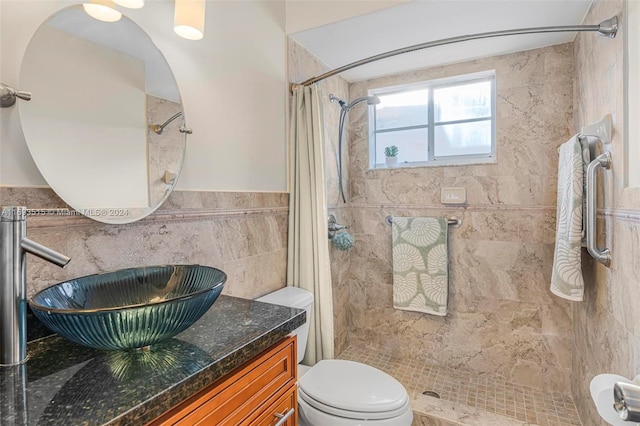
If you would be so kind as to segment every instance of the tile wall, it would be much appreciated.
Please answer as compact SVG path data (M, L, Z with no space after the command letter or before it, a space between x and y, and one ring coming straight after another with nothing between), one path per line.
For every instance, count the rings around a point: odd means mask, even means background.
M254 298L283 287L286 279L288 195L283 193L192 192L178 191L173 193L160 209L146 218L132 224L120 225L108 225L79 216L60 216L53 214L29 217L27 231L29 238L69 256L73 260L63 270L29 254L27 273L29 295L65 279L116 269L146 265L174 263L197 263L217 267L226 272L229 278L222 293L239 297ZM65 204L51 189L37 188L0 187L0 205L24 205L31 209L66 208Z
M350 271L350 344L404 357L424 360L436 365L479 373L495 373L514 383L555 391L568 391L571 362L571 304L550 294L549 288L555 228L557 147L570 137L573 121L573 66L572 43L385 77L350 84L350 98L364 96L371 89L495 69L497 93L497 163L488 165L369 170L367 112L360 109L351 116L351 197L350 210L358 243L352 255ZM387 215L404 216L460 216L464 220L461 228L450 228L450 278L449 315L444 318L392 309L391 230L384 220ZM468 201L464 208L440 205L440 187L457 186L466 188Z
M584 425L607 425L598 416L589 393L589 383L594 376L601 373L615 373L631 378L640 373L640 291L640 188L626 188L624 181L625 162L624 98L624 20L616 36L613 40L582 34L578 36L574 45L575 77L575 131L586 123L598 122L605 114L613 113L613 141L603 149L612 152L613 169L606 172L599 193L599 203L602 208L599 222L600 244L611 248L612 260L610 268L604 267L583 254L583 270L586 281L586 297L584 302L573 306L572 392ZM596 23L615 15L624 19L624 3L618 0L610 1L595 1L585 19L585 23ZM629 163L631 167L639 167L639 161Z
M165 172L176 174L181 168L184 157L186 135L179 131L184 122L181 116L169 124L160 135L152 131L147 134L148 141L147 145L149 188L149 205L157 205L166 195L168 185L165 182ZM179 103L147 94L146 98L148 126L162 124L175 114L182 111L182 107Z

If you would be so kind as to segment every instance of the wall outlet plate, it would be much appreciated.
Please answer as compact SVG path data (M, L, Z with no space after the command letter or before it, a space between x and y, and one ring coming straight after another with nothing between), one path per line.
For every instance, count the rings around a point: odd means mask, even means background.
M442 187L441 190L441 204L465 204L467 200L466 193L466 188L462 187Z

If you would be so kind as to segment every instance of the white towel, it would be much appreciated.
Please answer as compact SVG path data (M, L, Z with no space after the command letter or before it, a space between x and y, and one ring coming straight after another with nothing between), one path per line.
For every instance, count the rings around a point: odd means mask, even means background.
M590 151L589 144L587 137L578 137L581 146L581 150L583 163L582 171L583 169L583 188L586 188L586 174L588 166L591 161L591 155ZM583 221L581 246L586 248L586 232L585 225L584 221ZM583 197L583 220L586 216L587 212L586 197Z
M447 220L442 218L410 218L394 217L392 229L393 267L393 306L397 309L421 312L441 316L447 316L448 288Z
M556 226L556 241L551 281L551 292L558 296L573 301L583 301L584 283L582 275L581 264L582 221L583 213L583 154L580 141L576 135L560 147L558 171L557 213Z

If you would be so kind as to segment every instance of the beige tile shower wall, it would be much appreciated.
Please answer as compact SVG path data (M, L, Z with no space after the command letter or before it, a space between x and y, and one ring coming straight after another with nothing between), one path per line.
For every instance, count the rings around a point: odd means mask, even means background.
M342 77L336 76L319 83L322 97L323 118L324 122L325 160L325 174L327 201L330 213L336 216L338 223L349 223L349 212L339 195L337 165L339 116L340 108L338 104L329 102L329 94L333 94L344 101L348 100L348 84ZM335 349L336 356L348 346L348 311L349 289L347 275L351 258L348 253L342 252L330 245L331 269L333 290ZM289 37L288 42L288 78L290 83L298 83L328 71L328 67L303 47ZM349 166L349 131L345 129L343 145L343 169L344 183L348 182ZM346 194L348 197L348 187L345 187Z
M572 363L572 393L584 425L607 425L598 416L589 393L589 383L595 375L603 373L616 373L631 378L640 373L640 291L640 189L624 187L625 152L624 147L624 106L623 49L624 27L622 25L616 38L611 40L582 34L577 37L574 50L576 68L575 129L586 123L596 122L609 113L614 114L614 128L612 144L604 148L612 152L613 170L604 174L605 197L598 197L605 211L599 222L602 245L605 241L612 252L611 268L607 268L595 262L587 255L583 255L583 270L586 281L586 297L583 303L575 304L573 310L574 321L573 328L574 341ZM614 15L622 16L623 2L617 1L595 1L585 19L586 23L599 22Z
M368 129L366 109L354 109L351 116L351 213L357 244L351 260L350 276L350 344L403 356L422 359L442 366L482 373L498 373L513 382L560 392L568 392L571 361L571 315L569 303L552 295L549 290L555 223L557 147L570 137L573 120L573 67L572 44L560 45L350 84L350 98L365 96L370 89L495 69L497 89L497 164L471 166L368 170ZM392 309L391 229L383 221L388 214L400 216L434 216L457 215L463 217L463 226L450 231L450 281L449 314L444 318ZM467 208L451 208L440 205L440 188L444 186L461 186L467 188L468 202Z
M280 193L240 193L184 192L179 191L173 193L159 211L138 222L125 225L107 225L86 218L49 215L28 217L28 235L32 239L70 256L72 260L66 268L61 269L32 256L28 256L27 278L29 295L60 281L79 276L117 269L146 265L177 263L196 263L217 267L227 273L228 277L223 293L246 298L254 298L283 287L286 279L286 262L288 195ZM34 209L67 207L50 189L16 188L0 188L1 205L24 205Z
M318 83L321 94L324 124L325 158L325 171L327 202L329 207L343 207L343 202L339 195L337 166L338 150L338 132L340 109L339 105L329 101L329 95L332 94L348 102L349 96L348 82L339 76L335 76ZM288 78L290 83L298 83L326 72L329 68L302 46L292 39L288 37ZM349 172L349 150L344 148L343 157L343 170L344 182L348 182ZM343 148L349 147L349 137L348 128L345 128L344 143Z

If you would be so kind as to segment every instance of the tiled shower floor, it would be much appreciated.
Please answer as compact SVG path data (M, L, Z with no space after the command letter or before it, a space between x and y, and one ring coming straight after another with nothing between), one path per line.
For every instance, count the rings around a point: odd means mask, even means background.
M456 404L448 404L454 411L456 406L474 407L473 413L465 415L465 424L486 424L482 422L474 422L470 417L487 414L492 420L491 424L495 424L494 417L516 420L505 424L526 424L544 426L558 426L581 425L576 409L571 399L559 394L550 394L536 388L511 383L498 376L492 375L482 375L430 365L422 361L413 360L409 361L350 346L340 354L339 358L361 362L375 367L391 375L401 382L413 398L423 398L419 395L426 390L438 393L442 401L448 401ZM439 418L446 418L443 408L438 406Z

